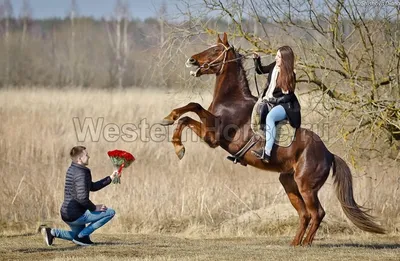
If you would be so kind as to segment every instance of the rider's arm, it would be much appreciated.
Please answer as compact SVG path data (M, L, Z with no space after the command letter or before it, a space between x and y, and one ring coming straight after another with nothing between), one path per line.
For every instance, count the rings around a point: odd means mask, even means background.
M285 94L281 97L277 98L277 100L276 100L278 104L280 103L284 103L291 102L293 99L295 95L293 92L289 92L288 94Z
M276 64L276 62L274 62L266 66L264 66L261 64L261 60L260 57L256 57L258 58L254 58L255 69L258 75L259 74L264 74L272 72L272 71Z

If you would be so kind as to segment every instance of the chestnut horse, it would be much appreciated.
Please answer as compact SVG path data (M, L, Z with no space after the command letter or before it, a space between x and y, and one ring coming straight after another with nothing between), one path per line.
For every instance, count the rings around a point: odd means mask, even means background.
M376 233L385 233L384 229L377 225L373 220L355 201L353 195L352 177L349 167L343 159L329 152L317 134L308 129L298 128L295 134L295 139L290 147L280 147L275 145L272 151L270 163L265 163L248 151L241 160L248 164L260 169L280 172L279 179L285 190L293 207L297 210L299 217L299 226L291 245L311 245L316 233L325 214L318 198L318 192L327 179L332 167L337 197L346 216L359 228L366 231ZM250 125L251 113L257 99L251 93L245 71L242 65L242 58L228 42L225 32L222 41L218 35L217 43L204 51L190 57L185 64L189 67L197 67L197 71L191 71L191 75L198 77L205 74L216 74L216 83L211 104L207 110L197 103L190 103L185 106L172 110L170 114L163 119L162 125L170 125L179 119L172 140L176 153L181 160L184 155L185 149L181 141L181 135L184 128L188 127L206 142L212 148L221 147L229 153L234 154L242 148L253 135ZM199 116L201 123L189 117L181 117L186 112L194 112ZM257 149L264 145L261 141L253 147ZM308 227L309 230L303 242L303 238Z

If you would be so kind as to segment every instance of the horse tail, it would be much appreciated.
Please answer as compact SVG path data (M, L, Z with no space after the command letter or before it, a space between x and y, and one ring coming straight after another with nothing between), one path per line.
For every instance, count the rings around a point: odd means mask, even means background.
M352 177L350 169L344 160L338 156L334 155L333 167L333 171L334 183L336 187L336 194L338 199L345 214L353 224L362 230L373 233L385 234L385 230L373 221L373 217L370 215L357 204L354 199L353 192Z

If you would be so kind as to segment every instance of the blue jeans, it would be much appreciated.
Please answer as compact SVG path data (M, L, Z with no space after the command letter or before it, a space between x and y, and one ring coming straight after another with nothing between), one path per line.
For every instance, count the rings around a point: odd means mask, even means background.
M105 211L94 211L92 212L88 210L80 217L76 220L72 222L66 222L70 227L72 231L68 231L54 228L52 232L54 232L55 237L63 239L72 241L76 234L80 237L88 236L96 230L104 225L114 217L115 213L113 209L109 208ZM86 224L90 224L87 227Z
M271 155L271 151L275 140L276 134L276 125L275 127L276 122L283 120L287 117L285 110L282 105L278 105L274 107L273 107L271 111L267 114L266 121L266 126L265 128L266 132L266 136L265 153L270 156Z

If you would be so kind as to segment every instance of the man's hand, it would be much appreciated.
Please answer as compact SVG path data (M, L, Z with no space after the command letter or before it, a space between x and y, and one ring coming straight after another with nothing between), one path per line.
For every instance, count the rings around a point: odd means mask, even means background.
M110 177L112 181L118 176L118 172L116 169L110 176Z
M107 207L105 205L101 204L97 205L96 206L96 210L94 211L98 211L103 212L107 210Z

